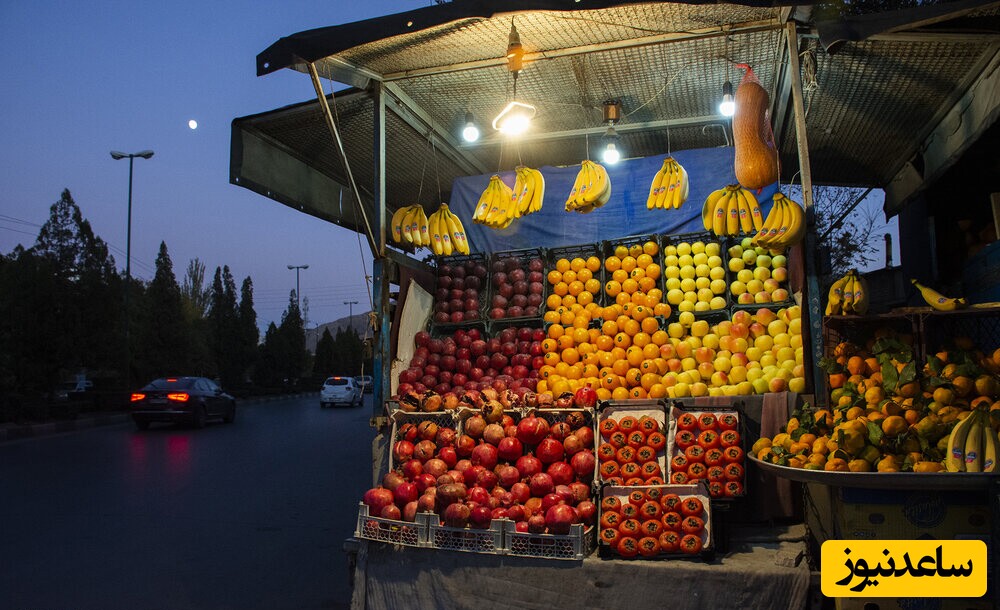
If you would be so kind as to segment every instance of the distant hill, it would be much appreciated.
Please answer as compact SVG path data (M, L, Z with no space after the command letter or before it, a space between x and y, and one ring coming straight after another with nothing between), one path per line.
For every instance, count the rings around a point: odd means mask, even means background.
M325 329L329 330L331 336L335 337L339 329L346 328L353 328L358 335L363 341L367 330L370 338L371 332L368 328L368 312L365 312L346 317L330 322L318 325L316 328L307 329L305 332L306 349L312 353L315 353L315 348Z

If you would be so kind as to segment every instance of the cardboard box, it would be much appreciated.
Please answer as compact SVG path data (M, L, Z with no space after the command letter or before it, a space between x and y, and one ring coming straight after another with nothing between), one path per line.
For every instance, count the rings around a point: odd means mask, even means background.
M895 490L843 488L834 496L833 507L836 537L842 539L941 539L972 538L981 539L989 543L992 521L985 492L953 491Z
M975 599L970 598L838 598L835 605L837 610L988 610L995 608L990 599L984 598Z

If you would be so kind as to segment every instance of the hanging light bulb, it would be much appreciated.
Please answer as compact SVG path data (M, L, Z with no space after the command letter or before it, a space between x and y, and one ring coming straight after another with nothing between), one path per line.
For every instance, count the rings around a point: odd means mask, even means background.
M602 152L602 159L606 164L613 165L617 163L621 158L621 152L618 148L618 144L620 139L613 127L610 125L603 138L606 146Z
M474 118L471 112L467 112L465 119L465 126L462 132L462 136L465 142L471 143L477 141L480 136L480 131L475 123Z
M720 114L727 117L732 117L735 113L735 107L736 109L733 93L733 87L731 81L725 81L723 88L723 97L718 108Z
M510 31L507 51L506 56L509 71L514 72L519 72L523 67L523 62L524 50L520 40L519 35L512 20L512 26Z
M530 126L531 120L535 115L536 110L533 105L512 101L499 113L492 123L493 128L508 136L515 136L520 135L526 132Z

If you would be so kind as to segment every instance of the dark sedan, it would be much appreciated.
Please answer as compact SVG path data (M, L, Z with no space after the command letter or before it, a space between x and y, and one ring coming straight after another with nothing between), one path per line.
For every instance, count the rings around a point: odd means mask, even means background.
M231 395L227 394L212 380L201 377L171 377L154 380L139 391L131 394L131 409L132 417L138 429L146 430L152 422L176 422L187 423L197 428L203 427L209 418L217 417L228 423L234 422L236 411L235 399Z

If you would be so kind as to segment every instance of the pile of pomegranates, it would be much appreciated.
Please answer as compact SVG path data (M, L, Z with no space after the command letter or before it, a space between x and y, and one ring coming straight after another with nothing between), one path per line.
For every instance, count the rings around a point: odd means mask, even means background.
M491 266L493 290L490 304L489 317L494 320L510 318L529 317L538 317L543 302L544 282L544 261L539 257L522 257L513 256L495 260Z
M434 322L438 324L461 323L480 319L481 302L480 295L481 291L487 288L487 268L483 262L469 259L452 265L446 264L441 265L438 270L437 286L434 295Z
M434 512L444 526L489 529L492 519L508 519L514 521L517 532L568 534L573 524L595 525L597 508L592 498L592 484L596 470L595 435L588 415L581 411L551 414L556 423L532 414L517 421L508 412L495 419L479 412L465 420L459 433L454 428L440 425L429 419L399 426L392 447L392 468L383 478L381 485L366 492L363 500L372 515L395 520L414 521L418 512Z

